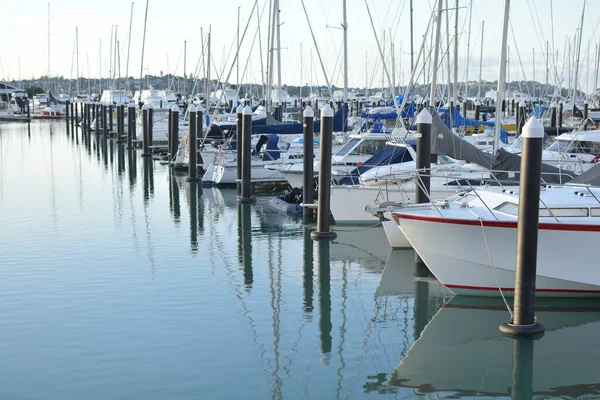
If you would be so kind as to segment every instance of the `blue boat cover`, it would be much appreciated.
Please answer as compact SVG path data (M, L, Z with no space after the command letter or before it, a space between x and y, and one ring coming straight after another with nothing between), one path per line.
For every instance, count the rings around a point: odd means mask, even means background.
M266 125L253 125L252 130L252 134L299 134L303 133L303 123L294 123L290 124ZM348 131L347 116L348 118L348 107L346 103L334 114L333 127L334 132ZM316 120L314 123L314 133L320 132L320 121Z
M412 161L412 157L406 147L386 145L379 151L361 165L354 168L349 175L343 177L339 180L339 184L344 185L351 185L359 183L359 176L365 172L375 167Z
M483 126L494 127L494 122L488 121L479 121L471 119L465 119L459 112L456 107L452 107L452 120L450 123L450 114L447 107L439 108L440 117L447 127L464 127L462 126L475 127ZM452 121L452 126L450 125Z

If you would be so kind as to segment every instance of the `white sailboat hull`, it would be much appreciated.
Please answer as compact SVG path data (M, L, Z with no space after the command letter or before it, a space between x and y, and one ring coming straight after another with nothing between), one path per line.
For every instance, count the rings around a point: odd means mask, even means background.
M480 220L455 220L430 216L404 214L400 212L394 214L402 231L436 278L456 294L479 296L499 296L499 287L505 294L510 295L514 292L517 234L517 222L484 221L483 230ZM594 246L582 246L586 243L596 243L600 238L600 230L595 225L584 228L577 224L570 228L565 224L544 224L551 227L545 228L540 224L538 247L536 296L559 297L600 296L600 276L597 271L596 263L589 263L595 256L596 250ZM489 254L485 245L489 246Z

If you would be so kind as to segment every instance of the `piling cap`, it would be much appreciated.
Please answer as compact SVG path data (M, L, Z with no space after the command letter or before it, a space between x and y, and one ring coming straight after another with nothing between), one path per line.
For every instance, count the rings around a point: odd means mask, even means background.
M417 116L416 121L417 119L417 124L432 124L432 117L427 108L423 108L423 109Z
M172 112L178 112L180 111L179 107L175 104L171 109Z
M557 107L557 103L553 101L550 106L551 108L555 108Z
M520 104L519 102L519 107L524 107L522 108L526 107L526 104L524 100L521 100Z
M148 108L149 108L147 104L145 104L142 106L142 110L148 110Z
M587 99L586 99L583 104L585 105L589 105L589 103Z
M135 108L135 103L132 101L130 101L128 105L129 108Z
M306 118L314 118L314 111L310 106L306 106L306 107L303 113L303 117Z
M474 103L475 106L480 106L481 104L482 103L478 100L480 99L476 99Z
M522 138L544 138L544 127L535 116L532 116L523 127L522 134Z
M245 106L243 109L243 115L252 115L253 113L252 108L249 106Z
M334 112L332 108L328 105L330 104L326 104L321 110L321 117L326 117L331 118L334 116Z
M196 106L192 103L188 110L188 112L193 113L191 112L195 113L196 111Z
M239 104L236 110L236 114L243 114L244 107L241 103L240 106Z

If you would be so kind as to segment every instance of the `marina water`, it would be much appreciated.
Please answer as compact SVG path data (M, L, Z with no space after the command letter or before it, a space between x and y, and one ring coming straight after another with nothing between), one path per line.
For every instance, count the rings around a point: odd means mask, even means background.
M597 372L600 303L578 301L540 302L537 314L547 329L543 338L522 343L502 335L497 326L510 317L500 301L454 298L431 277L415 278L414 253L409 250L390 250L382 228L337 227L338 238L332 243L312 242L300 219L270 208L267 198L260 198L257 205L238 207L234 189L200 188L166 166L99 135L66 135L64 122L39 122L30 124L0 123L0 396L15 399L126 399L249 398L330 399L372 397L395 398L505 398L534 395L544 398L599 398L600 376Z

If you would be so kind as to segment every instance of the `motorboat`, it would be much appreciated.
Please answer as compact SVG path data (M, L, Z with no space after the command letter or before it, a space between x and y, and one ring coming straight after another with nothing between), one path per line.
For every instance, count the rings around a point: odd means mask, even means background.
M463 192L443 200L435 200L431 203L401 206L393 209L391 215L410 243L437 279L456 294L482 296L499 296L501 291L510 296L514 291L519 201L519 187L492 186ZM565 297L600 296L600 276L597 272L595 260L596 253L593 245L600 237L600 187L568 185L546 185L542 188L540 198L538 253L536 295Z

